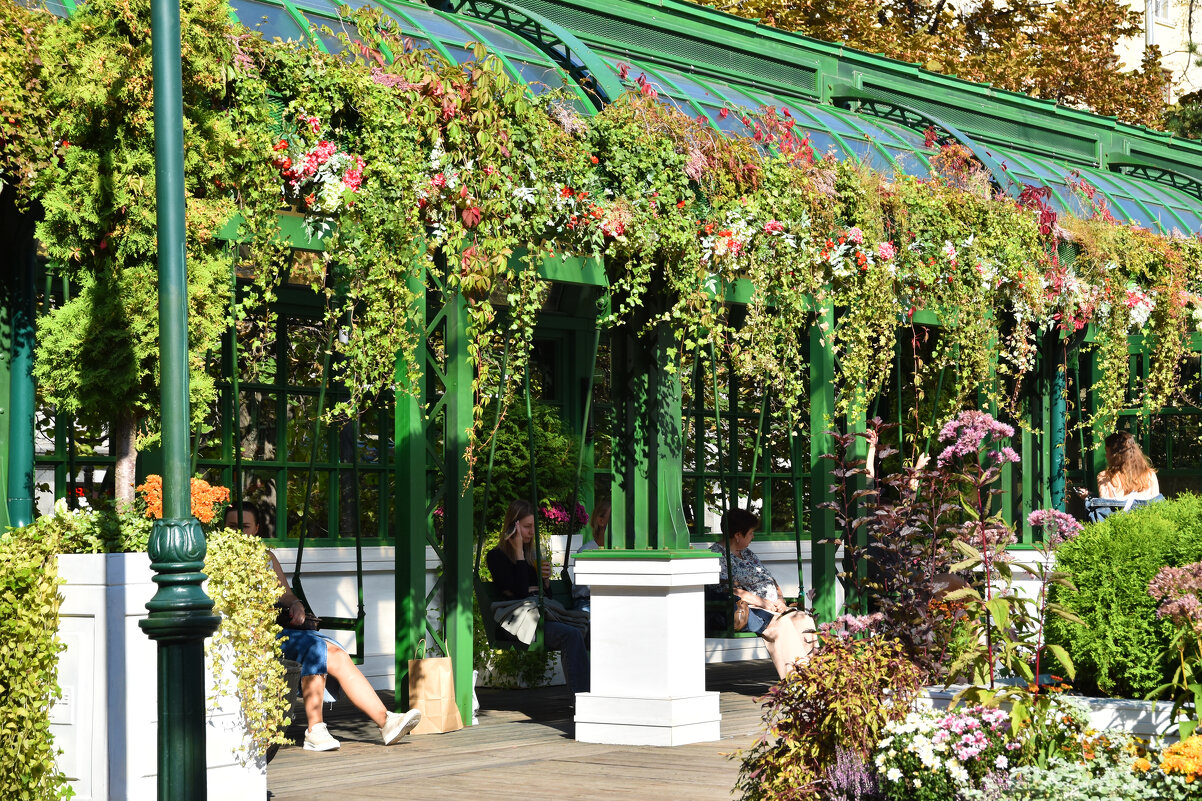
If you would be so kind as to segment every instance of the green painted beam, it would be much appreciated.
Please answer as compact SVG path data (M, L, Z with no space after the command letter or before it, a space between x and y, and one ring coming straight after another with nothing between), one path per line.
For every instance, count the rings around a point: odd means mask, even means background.
M834 452L834 441L828 433L834 424L835 404L834 392L835 372L833 348L828 332L834 331L834 311L828 304L819 311L817 323L809 331L810 357L810 446L809 460L811 480L810 497L812 587L815 593L814 604L815 616L821 621L832 621L837 617L838 609L836 594L838 583L836 559L837 544L827 541L833 537L836 529L833 511L820 507L833 499L830 487L832 482L831 463L822 456Z
M411 376L402 357L398 354L396 373L397 390L394 411L394 439L395 447L393 488L396 513L394 532L395 552L394 588L396 603L394 630L395 685L394 692L396 711L408 710L408 660L414 657L419 644L424 641L426 612L425 559L428 522L427 511L427 483L426 430L424 414L425 385L423 368L419 375ZM423 267L419 266L409 280L409 290L414 293L413 338L418 343L414 357L418 366L426 364L425 312L427 303Z
M646 308L639 310L639 319L629 321L611 334L613 382L615 389L616 427L613 446L612 536L615 547L630 551L691 551L690 536L683 511L683 444L681 388L676 358L679 342L669 323L656 322L650 333L644 333L647 323L666 310L665 293L652 291Z
M473 425L473 368L467 352L471 339L465 298L457 293L447 298L445 341L447 365L446 390L448 397L445 413L445 478L447 487L443 569L444 597L443 613L447 634L448 655L452 661L457 703L463 720L470 720L472 715L473 625L474 586L473 581L473 494L469 486L465 491L467 433Z

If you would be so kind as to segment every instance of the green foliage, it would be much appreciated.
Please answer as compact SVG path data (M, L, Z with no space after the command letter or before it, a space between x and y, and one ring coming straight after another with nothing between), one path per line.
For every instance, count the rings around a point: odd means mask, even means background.
M500 527L506 509L514 499L530 499L531 491L530 437L525 409L515 405L508 410L493 434L496 447L487 509L483 508L484 498L483 476L473 489L476 510L483 510L489 533ZM533 425L533 437L539 496L536 500L540 507L556 501L568 504L576 488L576 469L580 438L571 432L557 407L534 400L531 406Z
M46 401L90 424L106 424L128 415L144 424L143 434L155 435L158 409L157 231L155 197L149 0L101 0L81 6L69 19L46 24L39 43L44 56L37 72L41 105L55 134L56 160L38 174L32 192L45 211L36 236L58 268L80 288L73 298L39 317L36 377ZM228 189L247 179L247 166L239 157L246 144L226 113L226 67L233 59L228 29L229 5L215 0L187 4L182 12L183 84L189 335L191 402L194 422L201 421L217 396L213 380L204 371L205 352L218 350L228 309L232 262L216 233L235 213L235 200ZM262 199L274 211L276 198Z
M50 16L13 0L0 0L0 189L13 185L18 206L23 207L29 202L29 192L34 178L49 166L54 155L54 145L49 135L48 109L41 101L40 93L42 88L39 76L41 37Z
M109 511L67 513L65 501L60 500L56 506L56 515L39 518L34 526L52 526L56 529L60 544L60 553L69 554L127 553L146 552L153 523L151 519L143 515L119 514Z
M1202 497L1184 494L1172 500L1157 503L1129 512L1112 515L1100 523L1087 525L1082 534L1060 546L1056 552L1058 565L1078 591L1074 593L1055 587L1051 598L1085 621L1086 626L1073 625L1051 616L1047 624L1049 642L1066 648L1077 670L1076 686L1085 693L1140 698L1171 680L1174 668L1171 645L1174 629L1170 621L1156 619L1156 602L1148 595L1148 584L1162 566L1182 566L1202 559Z
M1164 801L1173 796L1161 795L1132 768L1133 756L1126 755L1117 759L1098 759L1086 761L1055 760L1045 768L1033 765L1017 768L1009 773L1009 786L1004 789L996 786L997 782L986 779L985 789L970 791L964 795L970 801L1077 801L1093 801L1098 798L1113 801L1138 801L1156 799Z
M280 646L276 636L281 630L275 623L276 611L274 605L283 591L268 561L267 549L261 540L230 529L220 529L208 535L205 571L209 574L208 593L214 603L214 609L222 618L220 625L205 647L212 664L214 703L218 693L231 691L239 701L242 721L248 733L247 750L236 755L244 761L263 755L271 743L285 743L284 729L289 723L287 715L291 705ZM226 670L233 674L233 687L228 686L224 678Z
M1196 91L1179 98L1177 104L1169 108L1166 118L1166 128L1180 136L1192 139L1202 139L1202 91Z
M825 770L836 762L836 748L847 748L866 760L887 722L904 718L922 685L921 671L905 657L901 643L876 636L861 640L833 634L824 638L822 646L811 658L770 689L763 703L766 730L748 751L735 754L742 760L736 790L745 801L766 801L821 798Z
M55 763L56 753L49 719L50 707L62 694L57 682L58 654L65 648L58 636L60 599L57 566L58 537L54 525L35 525L0 535L0 744L0 795L13 801L43 801L70 796L65 777Z

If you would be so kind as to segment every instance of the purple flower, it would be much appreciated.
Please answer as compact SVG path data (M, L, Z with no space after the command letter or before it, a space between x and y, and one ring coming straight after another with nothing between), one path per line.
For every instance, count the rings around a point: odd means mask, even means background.
M1053 546L1074 538L1082 531L1083 525L1072 516L1054 509L1043 509L1034 511L1028 516L1028 523L1032 526L1043 526L1048 535L1049 543Z
M1014 433L1013 427L995 420L991 415L980 411L971 410L962 412L954 419L945 424L939 435L940 442L951 442L938 456L939 467L946 467L958 458L974 457L978 458L986 439L995 440L1012 437ZM993 458L999 462L1013 454L1017 462L1017 454L1010 448L1008 454L1004 448Z

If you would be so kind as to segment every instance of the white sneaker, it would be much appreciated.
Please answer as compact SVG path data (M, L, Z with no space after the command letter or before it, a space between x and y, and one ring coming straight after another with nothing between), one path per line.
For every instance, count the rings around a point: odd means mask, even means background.
M390 745L413 730L420 723L422 715L419 709L412 709L403 714L391 712L387 713L385 725L380 728L384 745Z
M335 739L328 731L326 724L320 723L315 725L306 732L304 740L303 749L309 751L317 751L322 752L340 749L340 742Z

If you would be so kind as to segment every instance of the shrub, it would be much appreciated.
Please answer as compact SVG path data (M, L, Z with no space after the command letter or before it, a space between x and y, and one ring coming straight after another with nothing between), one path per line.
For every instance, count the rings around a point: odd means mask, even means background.
M1086 626L1074 625L1052 616L1047 623L1049 642L1066 647L1077 670L1076 688L1088 693L1141 698L1172 679L1173 669L1170 646L1174 629L1171 621L1156 619L1156 602L1147 592L1149 582L1163 566L1179 566L1202 560L1202 498L1186 494L1173 500L1160 502L1126 513L1115 514L1100 523L1087 525L1081 534L1056 549L1058 568L1066 573L1079 592L1073 593L1056 586L1052 598L1083 619Z
M211 659L216 691L231 689L239 700L242 719L249 737L247 752L238 754L241 759L263 755L270 744L288 742L283 734L291 704L279 642L276 637L280 629L274 622L276 615L275 603L281 594L281 588L268 562L267 549L261 540L230 529L222 529L209 534L204 570L209 574L208 593L214 602L214 611L223 617L218 629L206 644L206 653ZM226 688L221 679L228 664L235 676L234 687Z
M746 753L739 752L742 762L736 786L745 801L797 801L826 797L827 770L835 766L841 748L866 759L887 722L904 718L921 687L921 670L906 658L900 642L876 636L861 640L829 633L808 664L799 664L793 672L770 689L764 701L766 731Z
M33 526L0 535L0 796L9 801L43 801L69 795L66 779L55 763L56 754L49 719L51 704L62 695L57 682L58 655L64 646L57 636L61 600L56 558L58 541L54 525Z

